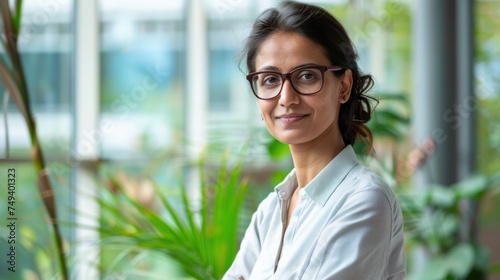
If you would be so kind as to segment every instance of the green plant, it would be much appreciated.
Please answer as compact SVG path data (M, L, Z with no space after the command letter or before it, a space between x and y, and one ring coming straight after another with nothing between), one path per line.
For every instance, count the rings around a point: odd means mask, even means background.
M187 189L194 190L193 186L187 186L180 180L177 197L180 201L166 196L157 185L153 184L161 209L154 210L140 202L127 193L123 186L113 176L108 176L110 189L105 191L106 197L97 198L101 211L102 220L98 229L102 239L101 247L120 245L123 249L121 257L127 256L131 253L147 250L158 252L167 255L178 264L185 274L196 279L220 279L231 264L238 250L239 238L238 234L240 214L247 190L247 181L240 178L242 163L240 159L232 168L229 164L228 154L223 159L218 170L214 170L201 161L198 167L200 174L199 201L190 199ZM216 175L215 180L211 180L204 171L213 170Z
M432 185L419 194L401 191L398 196L402 207L405 223L405 229L407 233L406 240L410 247L422 247L428 259L423 270L416 271L409 275L408 279L418 280L441 279L485 279L489 271L488 263L489 257L486 248L480 245L474 234L466 234L466 239L460 233L460 227L466 215L470 214L469 209L463 206L466 201L479 203L485 196L493 194L499 189L500 177L489 177L482 175L477 175L451 186Z
M68 275L67 268L63 246L63 240L57 222L57 213L53 190L48 176L48 172L37 133L36 124L31 110L30 103L29 94L22 63L18 47L18 38L21 27L22 9L23 0L15 0L13 12L9 6L9 1L0 1L0 10L3 26L4 36L0 36L0 41L7 54L7 59L0 57L0 77L6 89L7 94L11 97L24 119L27 126L30 138L31 148L31 155L34 168L37 175L37 181L39 193L50 219L50 224L53 230L61 277L68 280Z

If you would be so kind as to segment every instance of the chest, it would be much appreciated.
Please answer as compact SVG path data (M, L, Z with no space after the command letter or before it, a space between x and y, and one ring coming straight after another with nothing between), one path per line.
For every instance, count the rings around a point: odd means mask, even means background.
M262 245L262 250L253 271L252 275L259 277L253 279L279 279L277 278L269 278L272 276L281 279L298 279L297 276L301 275L307 266L310 258L313 253L320 234L328 223L331 212L316 203L307 197L302 197L299 193L289 199L288 207L277 207L274 212L272 221L269 226L267 233ZM279 217L286 217L285 222Z

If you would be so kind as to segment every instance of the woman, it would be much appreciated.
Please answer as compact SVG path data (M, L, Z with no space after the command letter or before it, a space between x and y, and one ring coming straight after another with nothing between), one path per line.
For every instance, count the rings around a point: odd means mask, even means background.
M260 205L253 217L234 262L223 279L403 279L405 274L405 257L403 249L403 225L400 207L391 189L369 169L358 163L352 146L357 139L371 143L372 138L369 130L364 124L370 119L371 109L367 92L373 85L372 76L361 74L356 61L357 55L347 33L339 22L322 8L296 2L286 1L277 8L265 11L258 17L245 45L246 62L249 72L247 78L256 97L266 126L273 137L289 145L295 168Z

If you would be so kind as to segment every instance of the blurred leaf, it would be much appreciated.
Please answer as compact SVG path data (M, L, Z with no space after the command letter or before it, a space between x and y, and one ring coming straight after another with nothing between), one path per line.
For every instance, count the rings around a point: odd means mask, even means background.
M373 136L383 137L387 137L392 138L397 140L401 140L404 138L405 132L396 124L394 124L386 122L381 122L374 119L373 120L369 122L367 126L369 127L372 132Z
M272 139L267 146L267 149L270 156L272 160L277 161L278 161L285 159L288 155L289 157L290 153L288 145L280 142L274 138L272 138Z
M429 280L436 279L434 280L455 279L465 279L473 269L474 263L474 247L470 244L461 244L454 247L447 255L435 255L430 258L422 271L417 272L409 276L408 279L415 280Z
M15 12L13 18L14 31L16 32L16 36L18 35L20 30L21 24L21 19L23 3L23 0L16 0L15 3Z
M500 274L500 264L492 264L491 266L490 264L489 271L490 273L496 275Z
M389 108L378 108L375 115L376 119L385 121L386 122L392 122L396 123L409 124L410 120L409 118L405 116L401 113L393 109Z
M410 276L409 279L414 280L440 280L445 279L449 272L447 267L445 258L441 257L442 256L438 256L430 259L422 271L417 272Z
M490 187L491 183L487 176L481 175L476 175L463 181L456 185L456 191L460 198L479 199Z
M358 158L362 158L362 159L368 156L369 154L369 150L370 146L368 142L366 141L361 140L357 139L353 146L353 148Z
M469 274L472 269L474 265L474 258L475 254L473 246L471 244L465 243L466 244L461 244L454 247L449 253L446 257L447 265L449 268L451 273L456 277L460 279L464 278Z
M475 244L474 246L475 252L475 264L474 266L481 271L486 272L488 271L488 265L490 261L490 253L488 249L483 246L479 244Z
M399 203L400 203L403 214L403 215L407 214L408 215L416 216L420 217L421 216L425 206L424 196L402 191L398 191L400 192L397 192Z
M289 173L290 172L284 171L277 171L273 173L271 179L271 185L274 186L275 186L282 182Z
M384 103L387 101L396 101L409 105L410 102L408 97L405 93L401 92L395 93L382 93L378 92L373 96L376 98L382 103L383 101Z
M19 91L19 88L14 78L14 74L9 69L4 60L0 56L0 77L2 80L7 92L11 97L16 105L19 111L26 121L28 121L32 118L26 108L26 104L21 95Z
M438 232L439 237L442 241L443 247L446 247L447 245L451 245L454 240L454 238L449 238L453 236L455 236L454 235L458 229L460 222L459 217L456 215L451 215L447 214L449 215L444 215L439 219L435 220L435 224L434 224L437 229L437 234ZM436 217L439 215L433 215Z
M448 208L455 206L458 200L458 197L456 193L453 189L453 188L441 186L442 185L430 185L428 191L430 195L430 202L429 200L430 205Z
M372 119L367 124L374 136L392 138L400 141L406 137L410 121L409 117L403 112L406 111L409 106L409 101L407 96L403 93L399 93L395 94L391 93L378 93L373 96L380 100L380 105L373 111ZM397 110L398 106L401 110Z

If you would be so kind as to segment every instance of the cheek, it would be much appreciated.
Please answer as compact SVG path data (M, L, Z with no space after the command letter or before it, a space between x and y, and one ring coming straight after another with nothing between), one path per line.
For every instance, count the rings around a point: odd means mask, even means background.
M338 105L338 103L334 96L332 95L325 97L321 102L321 110L324 112L334 112Z
M258 103L258 105L262 114L262 115L266 116L271 114L274 108L274 102L259 100Z
M337 117L339 110L339 104L333 97L329 97L323 99L317 108L318 108L318 113L321 117L327 123L329 123L333 121L339 117Z

